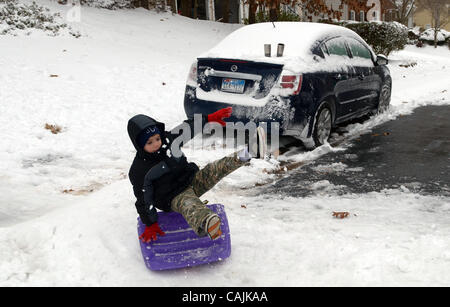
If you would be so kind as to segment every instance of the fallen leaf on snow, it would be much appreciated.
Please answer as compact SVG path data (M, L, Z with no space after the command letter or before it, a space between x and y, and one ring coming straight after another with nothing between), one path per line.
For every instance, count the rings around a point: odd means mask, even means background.
M49 130L54 134L60 133L62 129L61 127L57 125L53 125L46 123L45 125L45 129Z
M333 212L333 215L331 216L341 219L343 219L349 216L349 212Z

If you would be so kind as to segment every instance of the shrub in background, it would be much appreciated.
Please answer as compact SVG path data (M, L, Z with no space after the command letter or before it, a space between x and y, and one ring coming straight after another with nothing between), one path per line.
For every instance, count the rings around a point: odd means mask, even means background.
M387 56L393 51L402 50L408 42L408 28L405 26L397 22L382 22L378 21L370 22L355 22L322 20L318 22L338 25L346 27L352 30L362 37L372 48L376 54L383 54Z
M20 3L16 0L0 0L0 34L13 34L18 30L26 30L32 28L50 32L51 35L57 35L60 30L67 27L66 23L59 22L60 16L59 14L52 14L48 8L45 8L33 2L30 4L26 4Z
M56 1L60 4L66 5L68 3L79 3L82 5L90 6L99 8L112 9L112 10L116 9L131 8L135 7L135 3L136 5L139 0L75 0L58 0Z
M20 3L16 0L0 0L0 35L16 35L21 32L29 35L33 29L41 30L52 36L59 35L63 31L77 38L82 35L78 32L74 32L71 27L64 23L59 13L51 13L49 9L40 5L33 1L32 4Z
M277 21L300 21L300 18L298 14L292 13L288 11L285 12L284 10L280 9L277 16L278 16ZM255 23L268 22L270 22L270 17L269 12L264 10L261 10L256 13L255 18ZM249 24L249 23L248 18L244 19L244 24Z
M408 29L404 26L395 22L363 22L359 23L355 23L347 24L346 27L354 31L362 37L373 49L376 54L380 53L388 56L392 51L403 50L408 41Z
M80 4L83 5L91 6L100 8L113 9L133 8L136 1L132 0L80 0Z
M420 35L419 40L430 45L434 45L435 35L435 30L434 28L430 28L423 31ZM445 45L450 38L450 32L443 30L445 29L441 29L436 31L436 44L439 45Z

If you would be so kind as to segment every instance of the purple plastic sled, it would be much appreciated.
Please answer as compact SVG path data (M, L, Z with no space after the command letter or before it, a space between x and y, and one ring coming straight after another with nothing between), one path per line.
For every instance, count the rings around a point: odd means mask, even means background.
M202 237L198 237L184 219L181 214L174 212L158 212L159 218L158 223L165 236L159 236L155 242L147 243L140 241L141 250L147 267L151 270L164 270L181 268L199 265L223 260L229 257L231 253L231 243L228 223L225 211L223 205L217 204L207 206L221 217L221 229L223 233L221 237L215 240L211 240L208 236ZM138 235L144 232L145 226L138 217Z

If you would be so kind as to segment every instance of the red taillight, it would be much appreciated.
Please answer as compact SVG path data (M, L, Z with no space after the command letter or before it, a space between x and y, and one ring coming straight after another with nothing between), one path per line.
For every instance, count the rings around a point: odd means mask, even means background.
M281 83L281 87L284 88L294 88L294 84L292 83Z
M291 75L293 76L282 76L282 82L292 82L296 81L297 76Z
M296 90L292 93L294 94L299 94L300 90L301 92L302 80L302 75L283 75L281 79L281 83L280 84L282 88L287 89L294 89Z

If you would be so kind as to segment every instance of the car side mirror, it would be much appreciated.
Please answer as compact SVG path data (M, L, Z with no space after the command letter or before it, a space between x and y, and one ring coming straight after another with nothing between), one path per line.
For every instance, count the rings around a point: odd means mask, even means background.
M377 57L376 61L377 65L386 65L388 64L388 60L387 57L382 54L378 54Z

